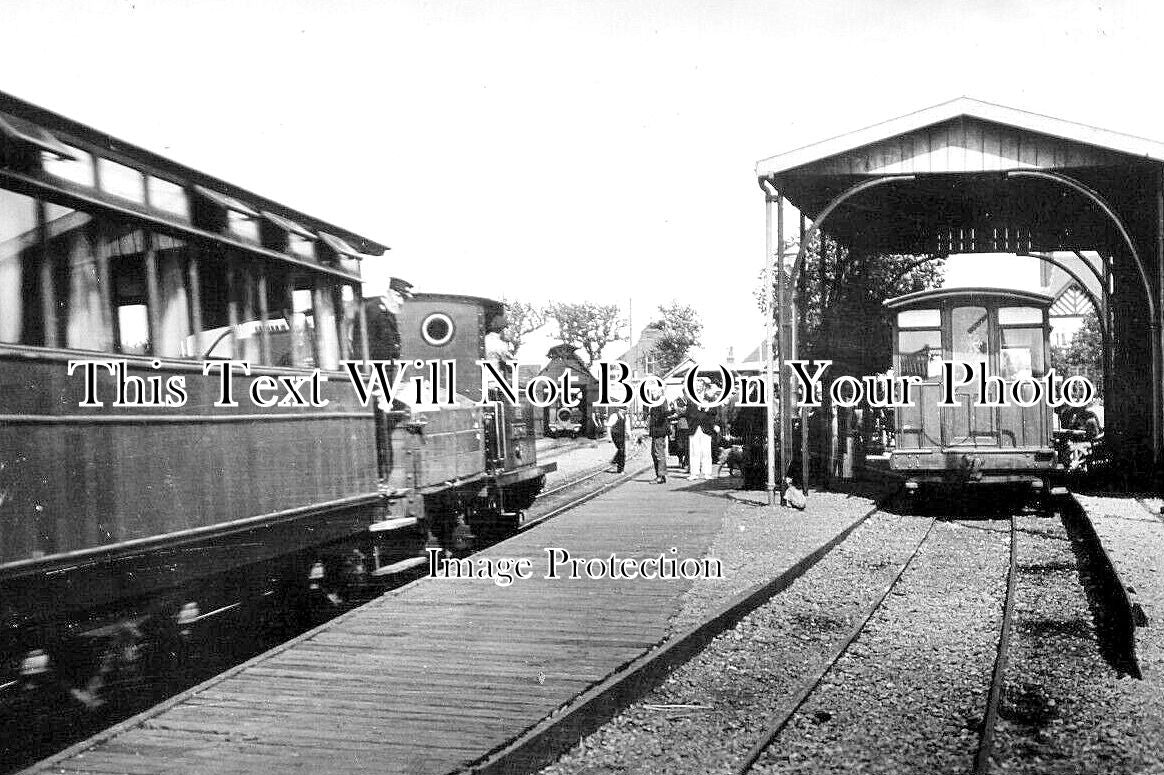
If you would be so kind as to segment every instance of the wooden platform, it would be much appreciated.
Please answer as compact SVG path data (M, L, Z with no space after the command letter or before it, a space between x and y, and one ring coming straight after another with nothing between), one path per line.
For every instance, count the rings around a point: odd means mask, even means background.
M562 547L577 557L655 556L676 547L678 557L702 557L717 532L727 500L686 488L683 480L655 486L644 476L479 556L532 558L533 578L502 587L488 580L423 579L386 595L32 768L37 772L132 773L444 773L460 769L498 747L665 638L668 624L690 582L675 580L610 581L545 579L545 547Z

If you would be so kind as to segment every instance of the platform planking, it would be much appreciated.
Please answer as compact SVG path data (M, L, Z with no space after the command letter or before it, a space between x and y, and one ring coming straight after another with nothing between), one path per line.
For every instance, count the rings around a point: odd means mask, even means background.
M680 580L546 580L545 547L562 547L576 557L654 556L676 547L679 558L704 556L718 531L728 502L679 480L656 486L644 476L476 556L531 558L534 577L502 588L489 580L423 579L386 595L32 768L38 772L93 773L446 773L465 768L668 637L668 624L691 583Z

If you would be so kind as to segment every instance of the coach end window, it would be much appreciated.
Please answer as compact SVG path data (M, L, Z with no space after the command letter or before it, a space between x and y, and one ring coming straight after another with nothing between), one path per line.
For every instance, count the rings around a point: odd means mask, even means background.
M898 336L899 369L902 376L916 376L928 380L938 379L941 374L942 348L941 333L941 311L937 309L922 309L918 310L903 310L897 314Z
M956 362L970 364L979 369L987 368L990 360L989 315L986 308L977 306L959 306L951 309L951 359Z

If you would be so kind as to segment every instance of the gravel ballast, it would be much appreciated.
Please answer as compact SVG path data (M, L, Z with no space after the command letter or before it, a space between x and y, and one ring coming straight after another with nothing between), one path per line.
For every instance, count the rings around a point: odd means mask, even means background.
M554 775L582 772L703 773L730 772L762 734L777 705L791 697L799 683L822 666L835 647L898 570L927 529L929 520L878 512L783 593L742 620L738 626L715 639L710 646L678 670L669 679L542 772ZM783 510L740 505L747 513L734 515L734 519L796 519ZM755 542L753 552L762 552L763 543Z
M1111 647L1103 616L1097 616L1096 581L1085 547L1060 519L1028 519L1022 519L1014 632L993 756L999 771L1021 773L1133 773L1164 772L1164 704L1158 655L1140 654L1147 661L1143 681L1130 677ZM1126 504L1135 518L1137 505L1129 500Z
M757 764L755 772L808 773L840 772L933 773L969 770L977 748L998 642L1009 557L1009 522L984 521L969 523L939 523L880 610Z

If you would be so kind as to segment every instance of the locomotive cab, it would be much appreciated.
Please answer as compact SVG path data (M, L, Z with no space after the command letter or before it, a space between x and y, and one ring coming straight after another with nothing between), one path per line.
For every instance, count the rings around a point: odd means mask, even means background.
M891 299L884 304L894 312L894 365L897 376L921 378L908 405L895 409L895 448L890 457L890 468L905 477L909 490L923 483L958 484L1024 482L1043 489L1055 466L1052 411L1047 394L1034 401L1035 383L1042 384L1050 361L1048 311L1053 299L1040 294L1011 290L976 288L925 291ZM952 391L953 402L942 402L947 390ZM975 378L966 380L971 368Z
M498 336L505 323L503 304L483 297L417 292L404 302L398 318L402 358L420 361L454 361L456 368L457 407L434 407L413 415L422 420L412 438L405 441L412 454L395 455L395 460L408 460L408 471L395 472L403 482L417 486L424 499L430 529L441 544L459 551L469 534L496 533L514 529L543 486L546 474L556 469L556 463L537 464L533 426L525 412L499 394L497 388L484 389L479 361L490 360L501 374L508 377L509 359Z

